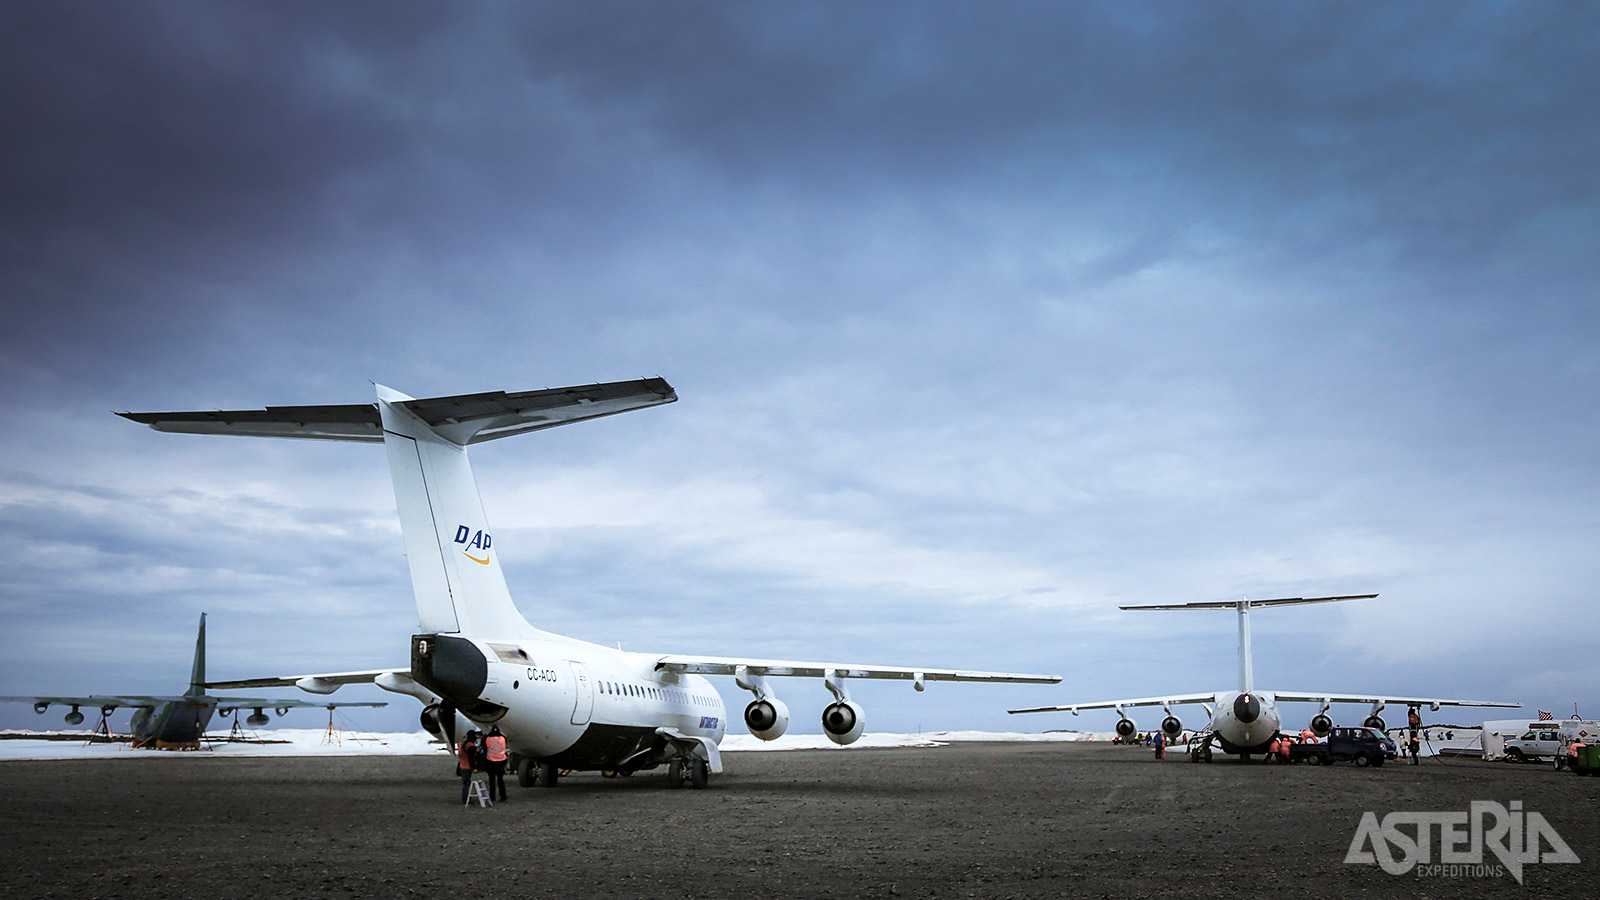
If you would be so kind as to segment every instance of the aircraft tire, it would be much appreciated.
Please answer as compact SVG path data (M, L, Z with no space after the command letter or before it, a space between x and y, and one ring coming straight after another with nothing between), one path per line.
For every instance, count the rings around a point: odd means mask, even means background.
M709 779L709 763L705 760L692 758L689 762L690 770L689 776L691 786L696 789L702 789L706 787Z
M674 758L669 762L668 773L669 787L676 789L682 787L684 783L682 764L682 760Z
M540 762L538 765L538 773L537 780L539 785L544 787L551 788L555 787L559 779L559 770L555 764L547 762Z
M523 788L532 787L537 783L537 774L535 770L536 763L533 759L526 757L520 757L516 765L515 770L518 785Z

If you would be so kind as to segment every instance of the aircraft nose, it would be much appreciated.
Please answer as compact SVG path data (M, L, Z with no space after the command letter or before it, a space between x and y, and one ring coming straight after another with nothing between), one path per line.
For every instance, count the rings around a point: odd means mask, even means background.
M1233 703L1233 713L1237 721L1247 724L1252 723L1259 718L1261 711L1260 701L1253 694L1244 693L1236 697Z

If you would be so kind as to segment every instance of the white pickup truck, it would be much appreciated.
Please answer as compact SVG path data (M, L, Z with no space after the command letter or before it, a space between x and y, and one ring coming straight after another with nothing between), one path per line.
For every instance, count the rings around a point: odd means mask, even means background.
M1585 720L1571 719L1530 723L1530 729L1518 738L1506 738L1504 757L1507 761L1517 762L1556 757L1563 751L1566 743L1576 738L1586 743L1600 739L1600 722Z

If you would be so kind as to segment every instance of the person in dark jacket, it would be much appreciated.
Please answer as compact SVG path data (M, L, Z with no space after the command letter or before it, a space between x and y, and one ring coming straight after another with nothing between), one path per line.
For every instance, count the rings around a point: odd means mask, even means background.
M480 763L478 739L481 733L474 729L467 733L457 747L457 774L461 781L461 796L464 807L469 804L469 793L473 775Z

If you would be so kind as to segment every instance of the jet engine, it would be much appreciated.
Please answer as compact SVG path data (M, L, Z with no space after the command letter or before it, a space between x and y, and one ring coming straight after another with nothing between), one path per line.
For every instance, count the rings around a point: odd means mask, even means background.
M751 702L744 710L744 721L751 734L761 740L770 741L781 737L786 731L789 721L789 710L782 700L769 696ZM828 721L826 713L824 719L825 726Z
M1374 714L1366 718L1362 724L1366 727L1371 728L1381 732L1386 731L1386 722L1381 716Z
M823 710L822 723L827 737L836 744L847 745L856 741L862 734L864 727L864 713L860 706L853 701L843 700L831 704Z
M1318 738L1325 738L1331 730L1333 724L1327 715L1319 713L1312 718L1309 724L1309 728Z
M443 740L444 736L439 717L439 703L429 703L423 709L420 716L421 727L429 734L435 738Z
M1176 738L1184 730L1180 719L1172 715L1168 715L1161 721L1161 729L1168 738Z
M269 718L261 709L258 709L246 719L246 723L251 726L258 727L264 726L268 724Z
M81 724L84 720L84 716L81 712L78 707L74 706L71 710L64 718L65 723L74 726Z
M1138 728L1135 722L1128 718L1122 718L1116 723L1115 730L1117 734L1123 738L1127 738L1131 737L1137 733Z

